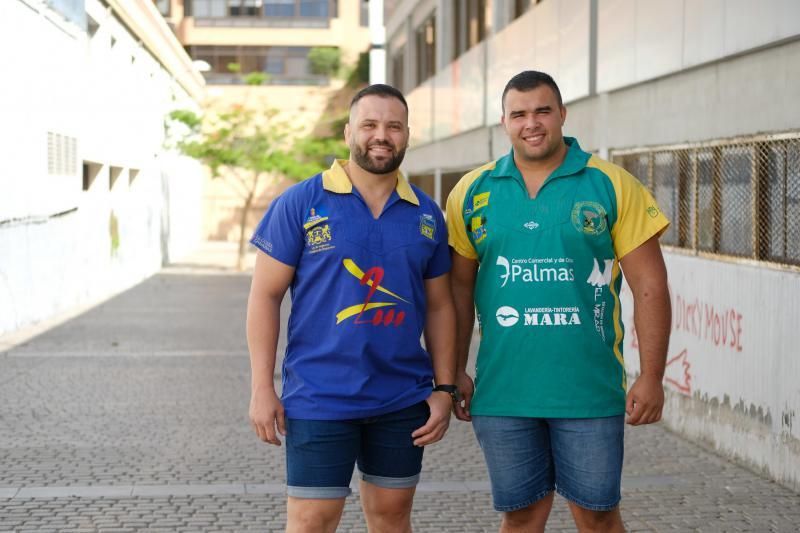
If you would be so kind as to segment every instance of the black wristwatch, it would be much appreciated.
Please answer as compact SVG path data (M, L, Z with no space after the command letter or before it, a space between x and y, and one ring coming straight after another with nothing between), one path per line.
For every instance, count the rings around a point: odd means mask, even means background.
M433 388L433 392L444 392L449 393L451 397L453 402L457 403L461 401L461 396L456 385L448 384L441 384L437 385Z

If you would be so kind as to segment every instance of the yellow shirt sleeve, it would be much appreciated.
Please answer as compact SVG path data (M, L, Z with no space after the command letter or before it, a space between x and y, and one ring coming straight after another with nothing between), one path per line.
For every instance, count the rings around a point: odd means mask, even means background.
M478 254L472 242L469 238L464 217L464 208L468 193L473 183L485 173L495 168L496 161L492 161L464 175L449 194L446 205L446 220L448 231L448 244L460 255L469 259L478 260Z
M461 256L471 259L477 259L477 253L467 234L466 224L463 213L463 207L465 202L468 185L465 186L466 181L463 177L449 194L446 204L446 221L448 232L448 244Z
M611 230L611 235L616 255L619 260L637 248L653 236L660 235L666 230L670 223L658 206L654 198L644 185L635 177L620 167L592 155L592 157L586 166L599 169L609 178L613 186L617 202L617 218Z

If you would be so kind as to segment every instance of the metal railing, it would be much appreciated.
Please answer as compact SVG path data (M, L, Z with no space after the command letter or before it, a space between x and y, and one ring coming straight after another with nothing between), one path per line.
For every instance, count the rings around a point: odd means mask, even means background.
M650 188L662 210L673 224L661 238L662 244L704 253L745 258L788 265L800 265L800 132L718 140L707 142L611 151L611 161L626 169Z

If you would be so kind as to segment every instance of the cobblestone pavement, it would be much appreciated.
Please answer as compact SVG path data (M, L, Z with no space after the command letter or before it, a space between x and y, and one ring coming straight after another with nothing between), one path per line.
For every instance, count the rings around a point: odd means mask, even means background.
M247 420L249 372L244 333L244 316L249 276L219 269L171 268L88 312L0 354L0 531L282 531L285 515L283 450L260 443L252 433ZM622 510L628 531L797 531L800 520L800 496L655 426L627 430ZM469 425L454 420L447 438L426 450L422 482L417 493L413 517L414 531L496 531L500 517L493 511L483 462ZM340 531L365 531L356 494L348 499ZM557 498L548 531L575 530L564 500Z

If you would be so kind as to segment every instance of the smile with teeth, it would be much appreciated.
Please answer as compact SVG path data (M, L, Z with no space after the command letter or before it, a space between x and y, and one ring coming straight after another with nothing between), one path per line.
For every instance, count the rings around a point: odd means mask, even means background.
M536 133L538 134L527 135L522 137L524 141L528 143L537 144L543 141L545 136L543 133Z
M392 150L389 146L381 145L373 145L368 148L369 151L374 152L380 154L389 154L393 151Z

